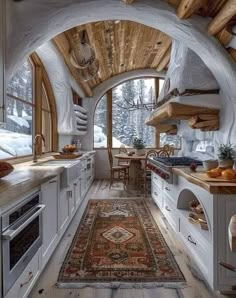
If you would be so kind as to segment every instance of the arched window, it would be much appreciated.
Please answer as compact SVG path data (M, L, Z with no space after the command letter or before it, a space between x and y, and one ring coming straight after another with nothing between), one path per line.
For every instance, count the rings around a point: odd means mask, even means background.
M35 134L41 133L45 136L46 144L43 148L38 147L38 151L48 152L57 150L56 117L56 112L54 99L50 84L47 75L43 66L34 54L31 59L29 59L22 64L12 78L7 88L6 113L6 124L4 129L0 129L0 159L14 158L29 155L31 155L33 150L33 139Z
M165 134L158 134L153 127L145 125L145 120L152 112L151 107L158 97L164 81L165 80L152 78L143 78L139 79L129 80L110 90L101 98L96 107L94 117L94 148L105 148L109 147L118 148L122 145L133 148L132 140L136 137L141 138L145 143L147 148L161 147L165 144L175 145L178 149L180 145L180 138L177 136L168 136Z

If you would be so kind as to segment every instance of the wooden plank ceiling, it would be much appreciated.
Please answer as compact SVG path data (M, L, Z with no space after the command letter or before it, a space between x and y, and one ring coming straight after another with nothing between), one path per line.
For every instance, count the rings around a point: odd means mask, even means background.
M111 20L91 23L75 27L56 36L53 41L61 54L71 73L82 89L86 96L91 96L93 92L93 88L109 78L127 71L148 68L156 69L159 71L166 69L169 63L171 46L171 38L159 31L141 24L129 21L117 21ZM213 35L225 46L229 42L232 37L232 28L236 23L236 0L166 0L166 2L175 7L177 16L183 19L189 18L194 14L198 14L204 17L208 17L213 18L208 27L209 34ZM99 71L95 78L84 83L80 77L77 69L72 66L69 60L69 54L76 42L78 42L78 33L86 31L86 40L95 50L96 57L99 61ZM231 48L228 50L234 60L236 56L235 50ZM135 3L135 0L122 0L128 5Z
M77 71L69 62L69 54L78 35L78 32L85 30L87 35L86 38L95 51L96 57L99 61L99 72L95 79L93 79L87 82L81 82L78 77L78 73L76 80L79 81L85 93L88 95L92 89L100 83L115 75L132 70L150 68L162 70L166 67L169 61L170 57L171 38L165 34L155 29L145 26L141 24L129 21L103 21L99 22L91 23L85 25L76 27L58 35L54 38L54 42L63 56L66 63L74 76ZM164 61L161 59L165 57Z

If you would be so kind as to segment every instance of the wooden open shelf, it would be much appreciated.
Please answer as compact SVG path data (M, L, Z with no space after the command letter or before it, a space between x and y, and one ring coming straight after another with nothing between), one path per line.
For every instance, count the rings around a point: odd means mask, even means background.
M168 135L176 135L178 130L177 127L177 125L171 124L159 124L156 127L156 131L157 129L158 133L166 133Z
M172 102L170 103L167 103L162 106L156 110L152 112L152 113L148 119L146 119L146 125L154 126L156 127L160 125L163 121L171 119L183 120L187 120L191 128L196 129L201 129L202 131L219 130L219 114L220 110L218 109L203 107L188 105Z

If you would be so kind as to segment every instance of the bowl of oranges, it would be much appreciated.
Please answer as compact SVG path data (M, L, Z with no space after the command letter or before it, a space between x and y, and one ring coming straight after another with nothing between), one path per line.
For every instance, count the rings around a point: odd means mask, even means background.
M232 168L227 169L219 168L219 167L210 170L206 172L207 176L211 178L221 178L223 180L236 180L236 170L230 169Z

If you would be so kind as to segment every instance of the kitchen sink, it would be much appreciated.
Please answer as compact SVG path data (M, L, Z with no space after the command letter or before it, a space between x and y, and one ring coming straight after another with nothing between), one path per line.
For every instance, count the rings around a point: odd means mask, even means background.
M43 162L34 164L31 166L48 167L63 167L64 169L60 176L60 180L61 188L63 188L67 187L72 184L75 180L76 179L80 176L82 168L82 164L80 160L50 160Z

